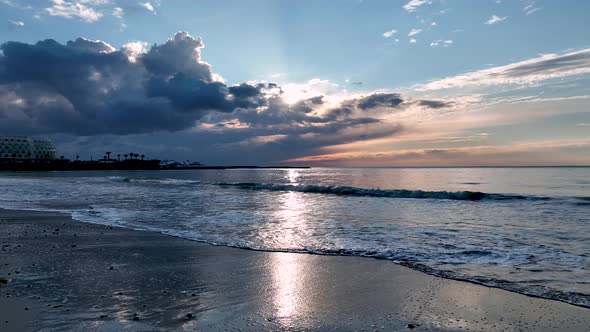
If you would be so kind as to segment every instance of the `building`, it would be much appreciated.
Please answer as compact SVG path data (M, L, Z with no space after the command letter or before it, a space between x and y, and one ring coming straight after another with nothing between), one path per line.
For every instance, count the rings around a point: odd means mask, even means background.
M51 140L44 138L40 138L20 136L0 136L0 160L49 160L56 159L56 150L55 146Z

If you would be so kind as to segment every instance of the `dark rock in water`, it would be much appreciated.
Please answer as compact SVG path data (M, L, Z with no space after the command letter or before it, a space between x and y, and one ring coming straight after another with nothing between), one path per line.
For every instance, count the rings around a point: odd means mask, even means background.
M110 269L108 270L113 270L115 268L112 266L108 268Z
M107 317L107 315L100 315L100 318L103 319Z
M196 294L194 293L192 293L191 296L196 296Z
M139 319L139 317L138 316L134 316L133 319L134 321L138 321Z
M8 283L8 279L4 277L0 277L0 284L6 284Z
M407 327L411 329L414 329L416 326L413 324L408 324Z
M189 319L192 319L193 318L193 314L191 313L189 313L185 316Z
M70 246L72 247L73 248L77 247L78 246L74 244Z

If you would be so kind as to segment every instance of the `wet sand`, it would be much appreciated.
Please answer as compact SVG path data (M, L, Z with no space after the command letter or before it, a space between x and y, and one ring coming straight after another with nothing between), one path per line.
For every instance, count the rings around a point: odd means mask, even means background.
M261 252L209 245L155 233L81 223L62 213L0 210L0 278L9 279L7 284L0 283L0 331L150 331L173 330L268 331L285 330L448 331L590 331L590 310L559 302L529 297L493 288L431 276L387 261L364 258L286 253Z

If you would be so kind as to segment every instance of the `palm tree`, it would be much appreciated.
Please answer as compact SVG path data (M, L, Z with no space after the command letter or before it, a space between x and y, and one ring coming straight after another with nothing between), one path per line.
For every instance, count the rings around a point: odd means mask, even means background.
M127 161L128 155L129 154L124 154L125 161L126 159Z
M76 160L78 163L79 159L79 155L76 155Z
M110 158L111 152L107 152L105 153L106 155L108 160L110 160Z
M146 156L142 154L141 157L142 162L143 161L145 157Z
M120 163L120 158L121 154L117 154L117 159Z

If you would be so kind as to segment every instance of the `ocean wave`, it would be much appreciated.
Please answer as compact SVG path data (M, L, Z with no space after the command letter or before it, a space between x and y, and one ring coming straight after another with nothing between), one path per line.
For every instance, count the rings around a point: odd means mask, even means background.
M468 275L454 271L433 267L428 263L423 263L418 255L410 259L413 253L388 250L348 249L342 248L338 249L318 248L277 248L255 245L246 241L216 238L188 231L180 231L161 226L129 223L122 218L116 210L105 208L94 210L69 210L37 207L35 208L19 206L9 206L4 201L1 208L13 209L70 213L74 220L96 224L113 225L130 229L156 232L167 235L182 238L212 245L267 252L282 252L306 254L362 257L386 260L431 275L443 278L464 281L514 292L530 296L560 301L581 307L590 308L590 294L557 289L537 283L533 280L525 281L511 281L484 276L474 275ZM493 256L494 252L483 250L463 250L456 253L459 257L465 258L464 262L473 261L474 257ZM449 261L445 264L454 264ZM454 263L459 265L464 263Z
M545 197L504 194L486 193L474 191L458 191L454 192L448 191L430 191L416 190L394 189L370 189L346 186L299 185L281 184L238 183L217 183L217 185L225 187L232 187L241 189L275 191L290 191L306 193L312 193L345 196L370 197L401 198L428 199L443 199L454 200L477 201L486 199L489 200L546 200L551 198Z
M111 177L111 179L124 182L133 183L159 184L170 185L182 185L195 184L199 184L202 182L195 180L182 179L168 178L138 178L124 177L126 178L120 177Z

